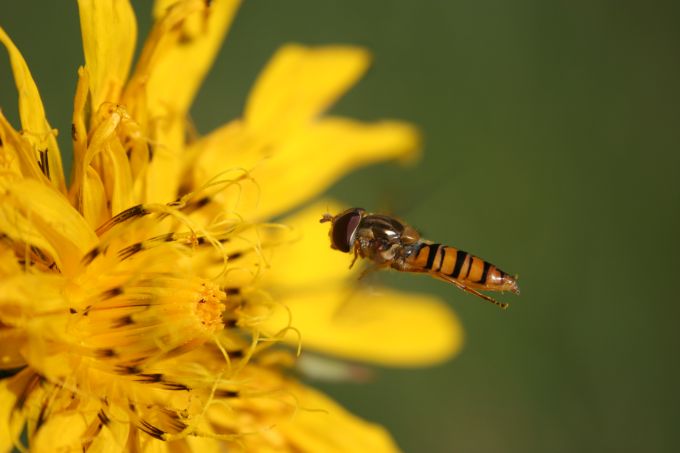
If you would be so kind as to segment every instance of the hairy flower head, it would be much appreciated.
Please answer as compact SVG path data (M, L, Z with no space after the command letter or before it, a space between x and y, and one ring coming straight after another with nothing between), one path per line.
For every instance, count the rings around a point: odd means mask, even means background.
M365 71L369 58L365 50L346 46L310 47L286 45L273 58L255 84L242 116L203 137L193 137L187 125L187 111L239 4L233 0L156 1L154 26L132 69L136 27L132 9L126 0L79 0L85 64L78 71L71 135L74 159L70 185L66 184L55 132L48 123L36 85L21 54L1 28L0 39L8 51L18 91L21 128L17 131L0 112L0 372L0 450L71 451L222 450L223 446L250 451L391 451L397 448L382 428L363 422L293 378L300 345L340 356L396 365L419 365L443 360L457 350L461 337L454 317L434 299L386 291L350 293L347 283L357 275L346 270L347 263L329 251L324 232L315 222L320 204L275 224L267 221L311 199L352 167L391 158L407 158L418 150L418 135L411 125L395 121L367 123L321 115ZM354 308L343 308L350 294ZM20 440L23 431L28 439L27 447Z

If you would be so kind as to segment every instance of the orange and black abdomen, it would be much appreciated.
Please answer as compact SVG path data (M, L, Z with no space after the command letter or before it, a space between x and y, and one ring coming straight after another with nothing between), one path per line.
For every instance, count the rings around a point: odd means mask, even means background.
M421 243L418 251L406 259L406 271L427 272L445 280L455 280L469 288L491 291L510 291L519 294L519 289L515 278L506 273L491 263L464 251L448 246L437 244Z

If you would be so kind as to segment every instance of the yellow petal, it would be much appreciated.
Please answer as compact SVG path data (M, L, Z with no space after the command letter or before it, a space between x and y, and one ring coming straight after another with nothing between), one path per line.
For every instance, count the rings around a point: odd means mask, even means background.
M247 218L262 219L278 215L316 196L346 173L360 166L390 159L407 159L416 155L420 145L420 137L416 128L409 124L396 121L385 121L373 123L363 123L343 118L328 118L315 123L277 143L266 145L261 136L250 133L242 122L234 121L216 130L192 146L191 155L195 164L195 181L206 181L223 172L240 168L248 170L258 185L244 184L238 195L238 212Z
M78 0L85 64L89 77L92 108L92 112L96 112L103 102L117 102L129 72L136 42L137 28L134 13L131 6L127 0Z
M303 349L308 348L345 358L377 363L382 365L406 367L431 365L445 361L458 352L462 345L462 328L460 322L450 309L439 299L422 294L398 292L384 288L357 289L338 286L310 293L290 293L277 299L291 311L292 325L301 332ZM280 328L288 323L288 313L281 309L269 322L273 329ZM285 339L294 345L298 344L298 337L291 332Z
M75 412L71 413L51 415L35 434L31 440L31 451L82 451L81 443L90 423L96 418L95 414L89 414L86 420L86 413Z
M196 436L189 436L183 441L187 443L188 451L211 453L219 453L224 451L224 445L219 441L215 439L198 437Z
M3 168L16 175L20 175L24 177L38 180L47 183L47 179L40 168L38 162L35 158L35 152L31 143L11 126L0 110L0 139L2 140L3 164L8 166Z
M81 149L77 151L80 157L75 163L70 196L78 210L82 212L91 227L99 226L103 221L133 205L132 177L130 164L120 139L119 130L124 123L130 119L123 107L106 104L100 110L94 118L99 122L90 128L88 143L84 154Z
M299 400L300 407L289 421L284 422L276 427L288 438L292 451L307 452L370 452L374 453L393 452L398 452L399 449L385 429L377 425L364 421L353 415L319 392L297 385L293 385L292 392Z
M32 220L29 216L19 212L15 204L4 196L0 195L0 231L14 241L36 247L49 256L53 258L61 269L61 258L57 250ZM11 255L5 257L10 260L16 258L13 250ZM28 249L25 253L29 253Z
M175 27L167 31L171 36L164 38L173 41L155 61L150 70L147 88L152 111L163 110L172 112L172 114L181 116L185 114L212 63L240 3L240 0L217 0L210 3L209 8L197 11L187 17ZM154 9L154 15L158 21L166 14L166 10L178 3L178 0L157 0Z
M110 218L110 213L107 212L106 199L106 195L104 187L99 174L92 168L85 169L85 175L82 179L82 189L79 193L80 198L77 201L77 205L88 224L93 230L103 223L106 219Z
M26 365L25 360L20 351L21 347L26 341L26 332L16 328L3 326L0 330L0 370L4 370L18 368Z
M27 179L14 181L0 181L0 186L4 191L2 198L2 210L7 223L2 225L2 231L11 237L20 240L30 240L34 237L43 238L56 253L53 257L60 266L61 271L66 275L70 275L78 268L81 257L95 246L98 240L93 230L88 225L80 214L71 206L66 198L59 193L33 180ZM12 220L18 221L22 218L26 219L21 230L17 228L18 224L13 225Z
M125 443L128 437L128 433L130 429L130 425L127 421L123 422L118 422L114 421L101 428L90 445L87 451L105 453L118 453L126 451L126 447Z
M248 100L243 121L234 121L217 130L194 145L189 153L195 166L195 181L205 181L227 171L240 168L248 171L257 184L238 193L239 212L246 218L261 219L277 215L317 195L345 173L359 166L389 159L401 158L405 160L416 155L421 143L417 129L407 123L392 121L365 123L339 118L317 119L319 115L363 74L370 58L363 49L345 46L334 46L312 49L290 44L278 52L258 80Z
M13 411L17 397L17 393L11 389L11 383L16 379L12 378L6 378L0 381L0 452L11 451L12 446L19 443L19 437L24 422L24 418L19 411Z
M249 129L274 137L279 137L294 130L315 118L339 98L365 71L370 61L370 54L362 48L347 46L331 46L312 48L295 45L287 45L277 52L258 79L249 97L246 107L244 117Z
M139 451L145 453L185 452L218 453L233 450L225 448L224 443L218 440L196 436L189 436L180 440L163 441L144 435L142 442L142 446Z
M323 191L345 174L358 167L386 160L412 156L419 150L420 138L417 130L409 124L395 121L386 121L367 124L352 120L337 118L329 118L312 125L304 132L288 140L276 153L256 167L252 174L260 186L259 202L256 207L253 216L257 218L265 218L279 214L314 197Z
M89 75L88 71L82 66L78 68L78 79L74 99L71 135L73 151L72 164L69 193L69 200L76 209L83 214L88 221L94 220L91 211L85 210L83 200L87 193L83 193L84 180L87 173L86 169L89 164L84 161L86 155L88 139L88 134L87 130L90 122L90 116L88 101L90 88ZM91 222L90 225L94 226Z
M26 63L21 54L4 30L0 26L0 40L8 51L18 93L19 111L24 137L31 143L36 160L42 163L43 172L48 178L54 187L64 193L66 190L60 152L56 140L56 133L51 127L47 120L40 95Z

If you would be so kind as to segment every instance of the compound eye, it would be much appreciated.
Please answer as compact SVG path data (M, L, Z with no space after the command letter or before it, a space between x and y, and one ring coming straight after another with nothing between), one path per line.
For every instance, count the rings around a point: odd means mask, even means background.
M333 222L331 238L333 247L343 252L347 252L351 251L355 231L357 230L362 216L360 211L355 210L351 210L339 215Z

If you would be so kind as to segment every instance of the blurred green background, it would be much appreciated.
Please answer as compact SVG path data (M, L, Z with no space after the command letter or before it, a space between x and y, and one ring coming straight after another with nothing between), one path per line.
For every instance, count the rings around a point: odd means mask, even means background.
M504 312L433 279L388 272L377 277L399 287L440 295L455 308L466 328L466 344L462 354L449 363L426 370L380 370L378 380L368 385L336 384L322 387L354 412L388 427L405 452L471 452L680 451L680 410L678 360L680 308L675 284L680 278L680 89L680 4L676 2L600 1L377 1L259 0L246 2L192 112L200 131L205 132L239 114L251 82L274 50L284 42L362 44L374 51L375 65L365 79L335 107L333 112L369 120L392 116L420 124L427 140L423 162L413 168L384 165L359 171L338 183L330 193L348 204L374 209L389 206L432 239L469 250L520 276L522 295L501 297L513 305ZM76 68L82 61L76 2L5 2L0 21L22 51L41 90L51 123L61 131L61 149L70 150L69 129ZM0 60L0 104L10 118L16 119L16 97L5 57ZM136 2L142 37L150 24L150 1Z

